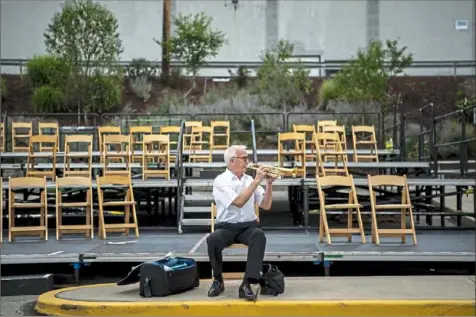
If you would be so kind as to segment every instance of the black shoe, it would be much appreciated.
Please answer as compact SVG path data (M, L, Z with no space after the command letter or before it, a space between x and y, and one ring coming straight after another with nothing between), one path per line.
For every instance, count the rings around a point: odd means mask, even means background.
M256 299L256 296L251 288L249 284L245 284L239 287L239 298L243 298L249 301L252 301Z
M208 292L208 297L215 297L217 296L225 290L224 285L224 283L217 280L214 280Z

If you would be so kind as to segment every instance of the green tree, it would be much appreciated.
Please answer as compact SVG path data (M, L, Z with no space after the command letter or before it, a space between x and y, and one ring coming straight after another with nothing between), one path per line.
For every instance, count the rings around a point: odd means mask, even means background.
M173 59L184 62L188 71L191 73L192 87L186 95L187 95L196 87L195 79L199 70L206 62L206 58L214 57L218 54L219 50L226 42L225 35L222 31L212 28L212 18L202 12L194 15L186 15L180 14L174 18L174 25L176 29L175 35L171 36L169 40L165 42L160 42L154 39L157 44L164 46L168 49L169 55Z
M359 49L356 57L351 59L348 65L344 67L331 79L325 82L321 87L320 96L321 104L326 105L328 101L335 100L345 101L351 104L360 104L364 105L364 112L370 108L385 113L389 105L396 101L396 96L389 87L389 80L394 77L402 73L404 69L411 65L413 61L412 54L406 54L407 46L399 48L397 41L387 40L385 44L380 41L371 41L366 49L367 50Z
M257 88L262 102L273 107L282 108L286 109L295 105L305 103L305 98L311 90L311 81L309 78L309 70L302 67L301 63L297 63L294 67L289 63L289 59L292 55L294 51L294 45L285 40L280 40L275 47L265 52L262 56L262 65L258 68L257 73L258 84Z
M118 29L118 22L114 15L105 7L98 3L91 0L74 0L63 5L62 12L55 13L44 34L46 48L49 53L68 62L72 70L70 79L67 85L68 99L77 103L78 112L89 110L89 104L94 104L96 109L98 96L94 95L99 89L113 89L108 81L102 80L92 79L92 75L97 76L121 76L121 72L117 65L117 61L123 50ZM94 80L99 83L109 83L99 87L95 87L92 91L90 83ZM113 105L103 104L101 110L105 110ZM112 92L102 92L101 95L110 95Z

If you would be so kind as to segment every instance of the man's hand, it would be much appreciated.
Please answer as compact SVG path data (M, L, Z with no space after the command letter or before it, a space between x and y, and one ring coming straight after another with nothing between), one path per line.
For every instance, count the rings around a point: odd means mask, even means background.
M275 180L276 179L270 176L266 176L266 183L269 185L271 185Z
M264 179L267 177L266 174L266 168L265 168L262 166L260 166L256 171L256 173L255 180L259 183Z

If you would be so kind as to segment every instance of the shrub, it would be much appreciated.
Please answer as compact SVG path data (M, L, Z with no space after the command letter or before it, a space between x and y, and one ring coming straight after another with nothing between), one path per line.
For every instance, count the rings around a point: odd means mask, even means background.
M0 84L1 98L3 99L5 98L7 94L7 90L6 81L4 78L0 78Z
M131 62L126 68L126 72L127 76L132 77L140 77L145 76L146 78L153 77L157 76L158 72L158 67L153 65L152 64L151 62L144 58L134 58Z
M239 66L237 69L236 73L229 69L228 71L230 75L231 79L232 82L236 84L239 88L242 88L247 87L248 84L251 71L245 66Z
M27 62L27 72L28 80L33 89L43 86L59 87L68 81L71 69L69 65L65 60L49 55L44 55L42 56L35 56Z
M462 134L461 122L458 120L446 120L436 126L436 136L437 144L442 144L463 141ZM460 154L460 144L455 144L453 145L441 146L437 148L438 155L444 159L448 158L452 156L458 157ZM466 140L474 138L474 125L466 124L465 131L466 136L465 137ZM467 143L469 155L476 155L476 142L472 141Z
M393 92L389 90L388 84L390 79L398 75L403 73L404 69L411 65L413 61L412 54L406 54L406 47L399 48L397 41L392 41L388 40L384 43L380 41L371 41L365 50L359 49L356 57L350 59L349 64L342 68L335 76L332 80L333 88L334 92L327 96L332 96L334 100L345 101L349 103L362 103L367 105L377 111L386 112L389 105L393 103L397 97Z
M260 97L260 103L268 105L274 108L282 109L286 109L298 104L305 104L305 96L310 93L311 83L309 76L309 70L304 69L299 63L294 69L289 66L288 62L294 51L294 45L284 40L280 40L276 46L270 50L266 51L262 57L262 64L257 71L257 91Z
M327 105L329 101L336 100L339 96L339 94L336 83L331 79L327 80L325 80L321 85L319 93L319 103L322 107Z
M111 105L120 101L121 89L116 85L117 80L112 77L101 77L121 72L117 62L123 50L119 32L119 24L113 13L103 4L90 0L72 0L63 5L61 12L56 12L44 33L46 49L48 53L68 61L71 66L72 71L70 79L64 92L69 102L76 107L75 111L85 112L94 110L100 112L110 109Z
M85 102L87 112L95 112L99 113L104 112L109 110L115 106L121 103L122 97L122 82L119 78L112 76L105 76L100 74L96 74L90 78L89 83L89 89L88 94L86 97L86 104Z
M45 85L34 89L32 99L35 111L38 112L57 112L61 111L64 107L64 95L61 89L57 87Z
M130 79L130 84L132 89L136 95L139 99L145 102L147 102L150 97L150 93L152 89L152 84L149 80L147 75L140 75L142 76L135 77Z

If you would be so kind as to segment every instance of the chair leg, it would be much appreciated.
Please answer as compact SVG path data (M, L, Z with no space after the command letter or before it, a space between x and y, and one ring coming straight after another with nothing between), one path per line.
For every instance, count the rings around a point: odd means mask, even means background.
M60 191L57 191L56 200L56 239L59 240L60 238L60 229L59 229L61 225L60 214L62 213L62 209L60 206L62 202L59 192Z
M353 208L348 208L348 220L347 218L348 224L348 228L349 230L353 229ZM351 190L349 193L348 204L352 204L353 203L352 192ZM348 242L352 242L352 233L348 233L347 236Z

